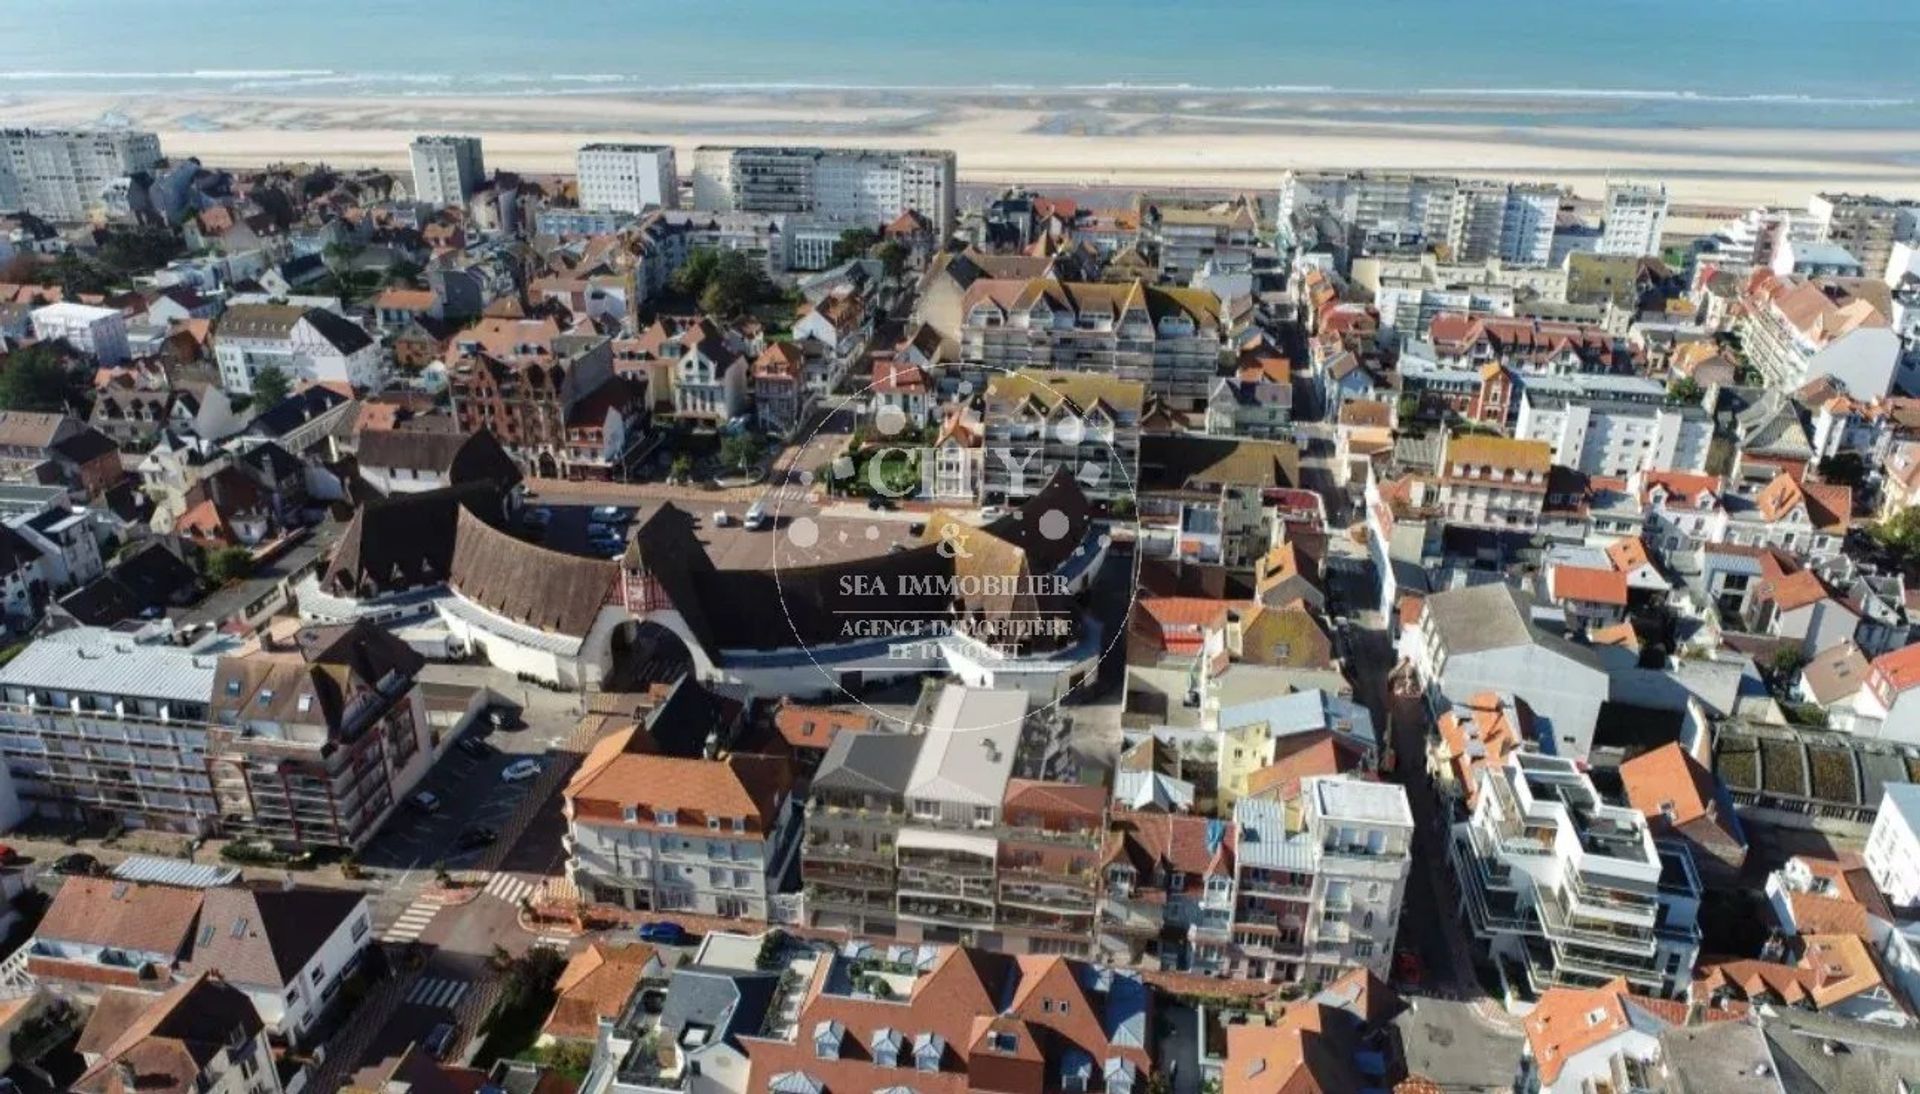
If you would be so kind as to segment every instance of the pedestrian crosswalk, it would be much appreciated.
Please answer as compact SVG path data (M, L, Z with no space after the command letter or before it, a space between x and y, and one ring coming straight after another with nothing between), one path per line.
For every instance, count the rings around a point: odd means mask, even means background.
M410 904L382 935L382 941L395 944L415 941L420 936L443 907L438 902L421 899Z
M538 882L528 881L507 873L497 873L489 882L485 889L486 893L490 894L511 905L518 905L521 900L531 895L538 886Z
M428 978L424 977L414 983L405 999L406 1004L428 1008L453 1009L472 986L469 981L452 978Z

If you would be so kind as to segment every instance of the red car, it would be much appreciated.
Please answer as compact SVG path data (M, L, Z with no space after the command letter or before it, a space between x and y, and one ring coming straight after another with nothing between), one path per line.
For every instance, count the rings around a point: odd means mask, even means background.
M1392 970L1392 978L1395 983L1410 986L1418 986L1422 980L1423 970L1422 963L1418 955L1410 951L1401 951L1395 954Z

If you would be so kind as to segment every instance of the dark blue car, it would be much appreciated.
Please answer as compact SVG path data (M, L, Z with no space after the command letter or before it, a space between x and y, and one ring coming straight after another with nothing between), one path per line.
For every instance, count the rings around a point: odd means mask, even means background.
M658 944L675 945L686 944L690 935L678 924L670 921L662 921L641 925L636 932L640 941Z

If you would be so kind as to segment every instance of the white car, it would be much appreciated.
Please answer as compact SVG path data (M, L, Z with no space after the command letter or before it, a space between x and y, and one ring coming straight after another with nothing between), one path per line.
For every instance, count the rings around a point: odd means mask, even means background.
M732 522L732 516L725 510L715 510L712 515L712 522L715 527L729 527Z
M502 781L510 783L528 780L538 775L542 768L541 762L534 759L524 759L513 762L503 769L500 776Z

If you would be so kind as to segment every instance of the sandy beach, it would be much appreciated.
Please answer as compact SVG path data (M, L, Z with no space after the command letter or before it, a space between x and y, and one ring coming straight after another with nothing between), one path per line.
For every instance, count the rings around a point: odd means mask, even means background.
M1798 203L1816 189L1852 189L1920 199L1920 132L1880 130L1584 128L1572 125L1511 126L1490 111L1488 124L1427 124L1394 119L1394 104L1342 103L1339 118L1291 96L1184 94L1180 92L977 92L889 91L685 92L638 95L266 97L208 95L18 94L0 97L0 125L50 125L122 120L158 132L169 154L198 156L209 165L239 167L304 160L405 169L410 138L421 132L477 133L484 138L488 166L534 173L571 171L576 147L592 139L671 143L681 150L684 171L697 144L786 143L950 148L956 152L963 181L1068 185L1191 186L1269 189L1285 169L1358 166L1535 179L1567 184L1584 196L1597 195L1609 174L1664 179L1678 202L1736 207L1762 203Z

